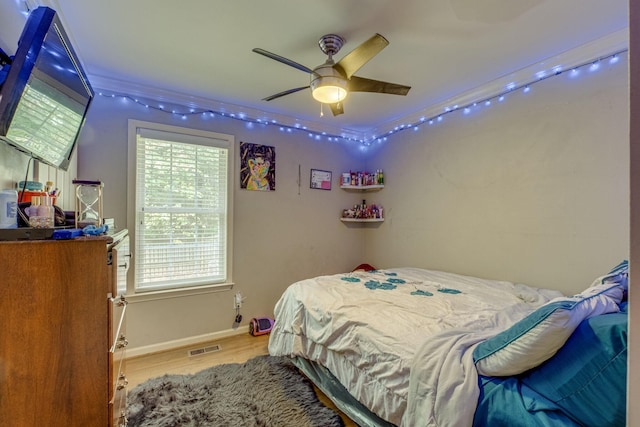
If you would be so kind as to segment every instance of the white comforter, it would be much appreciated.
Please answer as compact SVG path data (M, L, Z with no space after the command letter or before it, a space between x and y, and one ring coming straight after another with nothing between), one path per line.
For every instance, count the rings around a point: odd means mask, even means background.
M475 343L504 329L560 293L502 281L496 281L416 268L398 268L367 273L361 272L316 277L292 284L284 293L275 308L276 323L270 337L269 352L273 355L300 356L320 363L331 371L353 396L382 418L398 425L461 425L470 424L477 399L477 375L471 359L471 352ZM507 314L496 317L495 313L506 309ZM460 399L460 405L451 399Z
M475 345L506 329L532 311L523 304L515 304L495 314L495 317L488 322L480 322L472 327L458 328L444 331L435 335L420 345L414 355L414 363L410 372L408 402L401 425L409 426L460 427L472 425L474 415L479 395L478 376L473 360L473 352Z

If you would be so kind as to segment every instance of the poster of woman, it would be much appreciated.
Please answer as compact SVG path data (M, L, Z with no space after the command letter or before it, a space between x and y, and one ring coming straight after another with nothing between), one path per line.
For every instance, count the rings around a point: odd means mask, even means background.
M240 172L241 188L244 189L258 191L275 191L275 147L263 145L241 142L240 147L241 165Z

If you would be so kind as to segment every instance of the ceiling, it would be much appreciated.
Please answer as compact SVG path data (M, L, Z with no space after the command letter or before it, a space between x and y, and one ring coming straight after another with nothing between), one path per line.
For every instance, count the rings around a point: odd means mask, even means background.
M74 0L25 0L52 7L58 11L91 80L123 82L246 107L268 112L360 131L401 118L508 74L624 29L628 27L628 0L410 0L327 0L321 1L253 0L120 0L98 1ZM357 76L412 86L408 96L353 92L344 102L345 114L335 117L326 108L324 116L320 116L320 104L305 90L268 102L260 99L287 89L307 85L310 79L306 73L252 52L252 48L259 47L313 68L327 59L318 46L319 37L334 32L347 41L336 57L337 61L376 32L382 34L391 44L358 71Z

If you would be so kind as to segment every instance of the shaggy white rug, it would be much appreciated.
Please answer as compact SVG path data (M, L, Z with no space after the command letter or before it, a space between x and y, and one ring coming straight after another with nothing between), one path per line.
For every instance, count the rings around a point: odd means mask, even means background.
M180 426L227 426L250 427L254 426L269 427L336 427L344 425L339 415L318 400L311 384L286 357L260 356L241 364L231 364L215 366L191 375L167 375L149 380L132 389L128 396L128 426L142 426L165 427Z

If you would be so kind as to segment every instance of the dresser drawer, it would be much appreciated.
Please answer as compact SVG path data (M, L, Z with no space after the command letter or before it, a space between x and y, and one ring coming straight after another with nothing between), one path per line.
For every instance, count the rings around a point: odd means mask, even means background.
M109 403L112 420L112 425L117 427L126 426L127 388L127 381L125 367L126 348L128 344L126 337L126 314L127 302L123 295L119 297L111 299L110 305L111 319L111 344L109 349L111 386Z
M123 427L127 425L126 419L127 417L127 383L128 383L124 369L125 358L124 355L125 351L123 349L114 355L114 372L119 372L115 377L113 385L112 398L110 402L112 418L112 425L115 427Z
M111 326L109 294L111 287L108 281L107 249L108 237L97 236L78 239L0 242L0 270L3 274L0 280L1 294L0 303L0 424L4 427L37 427L106 426L111 425L109 373L111 362L109 350L111 343Z

